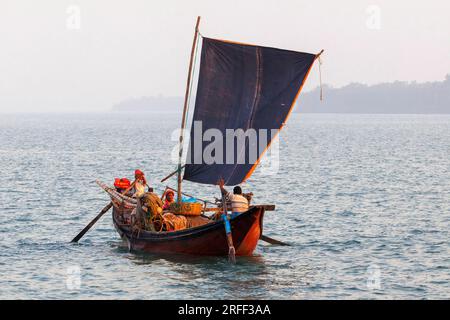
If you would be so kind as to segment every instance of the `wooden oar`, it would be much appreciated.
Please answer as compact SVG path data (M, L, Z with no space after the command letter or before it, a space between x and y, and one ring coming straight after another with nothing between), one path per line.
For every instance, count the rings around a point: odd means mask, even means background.
M261 235L260 238L260 240L262 240L271 244L275 245L290 246L290 244L274 239L264 235Z
M73 238L71 242L78 242L84 235L100 218L113 206L112 202L110 202L107 206L103 208L101 212L82 230L75 238Z
M95 223L113 206L112 202L110 202L107 206L103 208L101 212L81 231L75 238L73 238L71 242L77 242L83 237L85 233L90 230ZM122 192L122 194L125 194L133 187L137 180L135 180L127 189ZM147 187L149 187L148 184Z
M260 240L264 241L271 244L275 245L290 246L290 244L274 239L264 235L260 235ZM207 208L203 211L208 212L219 212L222 210L219 208ZM270 208L269 209L269 210L273 210L272 207L274 206L270 205L265 206Z
M235 248L233 242L231 228L231 226L229 218L227 211L226 200L226 195L222 193L222 198L223 214L222 216L224 220L225 229L227 240L227 242L229 249L228 257L230 262L234 264L236 262L235 255Z

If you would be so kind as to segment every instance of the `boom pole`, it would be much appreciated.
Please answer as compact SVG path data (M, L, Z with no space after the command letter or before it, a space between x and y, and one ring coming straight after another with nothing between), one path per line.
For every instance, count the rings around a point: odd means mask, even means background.
M194 56L196 43L197 42L198 30L201 17L198 15L195 28L195 33L192 46L188 74L185 94L183 114L182 117L181 130L179 140L179 151L178 172L177 199L178 207L181 208L181 201L182 195L181 191L182 179L181 173L182 169L181 160L182 162L183 148L183 144L184 134L188 104L188 100L191 80L193 63Z

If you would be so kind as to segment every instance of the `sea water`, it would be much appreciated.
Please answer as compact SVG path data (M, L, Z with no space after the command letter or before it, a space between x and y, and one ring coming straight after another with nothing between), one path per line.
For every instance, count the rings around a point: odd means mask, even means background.
M450 254L449 250L450 198L450 115L379 115L293 114L280 136L278 169L270 173L257 169L251 179L242 186L245 192L254 192L254 202L276 205L276 210L265 213L264 234L288 243L292 246L272 246L261 241L252 257L238 257L236 265L230 265L225 257L165 256L128 252L113 227L110 214L106 214L76 245L69 242L108 202L108 197L95 183L96 178L111 184L116 176L132 178L135 168L145 171L150 184L161 194L165 185L158 182L175 168L170 155L176 151L172 133L179 126L180 114L139 114L105 113L101 114L26 114L0 115L0 299L259 299L450 299ZM212 200L220 195L218 187L185 182L184 191ZM176 185L173 177L166 183Z

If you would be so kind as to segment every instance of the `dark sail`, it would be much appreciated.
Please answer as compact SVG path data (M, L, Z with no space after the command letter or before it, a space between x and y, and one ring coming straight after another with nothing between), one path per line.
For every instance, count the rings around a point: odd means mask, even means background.
M226 185L236 185L246 180L252 173L274 136L270 129L281 129L293 107L316 56L312 54L236 43L207 38L203 38L198 86L189 147L183 179L199 183L216 184L219 178L223 178ZM216 149L212 154L221 153L223 161L212 163L204 159L202 154L215 139L208 141L199 140L208 129L215 129L215 133L221 132L224 138L222 150ZM246 132L250 129L256 130L257 158L249 156L250 150L254 150L255 141L247 139L244 145L233 142L233 149L226 149L227 129L242 129ZM245 161L237 161L239 156L245 157ZM262 129L269 130L263 138ZM233 157L235 161L227 161Z

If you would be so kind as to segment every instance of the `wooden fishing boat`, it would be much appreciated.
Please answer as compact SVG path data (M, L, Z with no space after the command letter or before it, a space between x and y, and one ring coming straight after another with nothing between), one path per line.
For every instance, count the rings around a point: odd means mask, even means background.
M131 224L123 219L124 216L130 216L137 206L137 200L123 195L117 192L112 188L101 182L97 181L100 187L106 191L110 196L113 207L112 216L114 227L121 237L127 244L130 251L136 250L152 253L173 253L216 256L227 255L229 251L226 234L223 229L223 220L214 220L205 216L201 217L206 221L199 226L177 231L169 231L155 232L143 230L135 230ZM263 228L263 218L266 210L270 211L274 210L274 205L256 205L250 207L248 211L230 219L231 228L233 236L233 242L236 249L236 255L241 256L247 256L252 255L262 234Z
M244 213L230 215L227 206L227 194L222 185L239 185L250 177L291 113L305 81L314 63L323 51L318 54L314 54L246 44L230 41L207 38L199 35L199 17L196 25L189 67L179 141L179 154L177 170L163 180L177 174L177 211L172 214L185 216L187 212L183 210L183 194L181 190L183 181L214 185L221 179L222 200L220 205L213 208L219 213L207 218L207 201L205 201L202 213L204 221L199 225L191 225L180 230L166 231L155 231L152 221L149 228L135 225L122 217L141 210L142 200L128 197L100 182L97 182L111 197L113 223L118 233L127 243L130 250L139 250L155 253L176 253L202 255L227 255L234 261L234 255L243 256L252 255L262 234L264 212L274 209L274 205L253 205ZM232 138L231 143L222 144L221 149L215 146L214 155L222 154L223 158L212 162L201 157L211 148L208 144L211 140L196 140L199 134L202 138L210 128L227 137L229 130L247 132L252 131L257 140L250 143L244 135L244 142L240 144ZM196 96L191 128L189 149L186 155L185 165L182 165L184 132L191 93L193 72L198 37L202 37L202 44ZM254 145L258 145L256 161L250 160L250 150ZM147 221L139 217L139 221Z
M131 224L122 224L120 218L128 209L118 203L113 203L113 214L112 212L114 226L121 237L127 244L130 251L134 250L143 251L151 253L172 253L215 256L228 255L229 250L222 220L210 222L200 226L177 231L164 232L154 232L142 230L138 232L132 230ZM265 212L264 206L254 206L244 213L230 220L233 237L233 242L236 249L236 255L241 256L248 256L252 254L256 247L262 233L263 221L264 212Z

